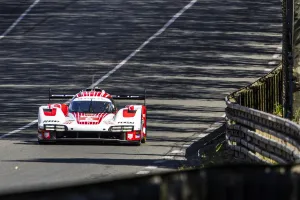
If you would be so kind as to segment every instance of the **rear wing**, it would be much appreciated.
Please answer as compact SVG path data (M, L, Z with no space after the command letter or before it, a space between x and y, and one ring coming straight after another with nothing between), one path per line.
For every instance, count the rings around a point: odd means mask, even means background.
M144 105L146 105L146 90L144 94L145 95L111 95L114 100L144 100Z
M49 102L50 104L50 100L53 99L71 99L76 95L62 94L52 94L52 90L50 88L49 91Z
M111 95L113 99L118 100L144 100L144 105L146 105L146 90L144 90L144 95ZM49 104L51 99L71 99L77 95L61 94L52 94L52 91L50 87L49 92ZM97 88L95 89L87 89L83 91L101 91L103 90Z

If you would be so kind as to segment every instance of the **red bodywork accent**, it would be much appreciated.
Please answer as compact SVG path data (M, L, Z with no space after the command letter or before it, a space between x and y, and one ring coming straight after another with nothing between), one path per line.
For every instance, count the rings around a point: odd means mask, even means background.
M41 134L43 139L50 139L51 137L50 132L49 131L45 131L41 129L38 129L38 133ZM46 137L45 133L48 133L48 137Z
M132 132L127 132L126 135L126 140L130 141L134 141L139 140L141 139L141 135L139 131L130 131ZM139 135L137 138L137 133Z
M65 104L50 104L48 105L49 109L48 110L50 111L45 110L47 111L44 110L44 114L47 116L54 116L56 115L57 109L61 109L64 115L67 116L68 116L68 106Z
M68 116L68 106L65 104L61 104L61 109L65 116Z
M50 132L46 131L48 132L45 131L43 134L43 138L46 139L50 139L51 137ZM46 138L46 134L47 132L48 136Z
M49 111L47 110L46 112L44 109L44 115L47 116L55 116L56 114L56 108L52 108L53 109L49 109Z
M144 130L144 127L146 131L147 123L147 113L146 106L142 106L142 119L144 123L143 124L142 130L141 131L144 137L146 136L146 132L142 131Z
M124 109L123 112L123 117L128 118L130 117L134 117L136 113L136 111L129 111L126 109Z
M109 113L102 113L92 114L84 113L75 112L71 113L73 114L76 119L76 120L78 124L87 125L96 125L100 123Z

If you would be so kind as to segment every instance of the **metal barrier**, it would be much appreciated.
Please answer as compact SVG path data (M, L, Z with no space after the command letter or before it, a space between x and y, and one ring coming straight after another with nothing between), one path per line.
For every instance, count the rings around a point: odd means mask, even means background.
M294 0L294 19L293 26L294 24L293 33L293 57L292 55L293 61L292 60L293 65L293 86L292 91L293 89L293 112L294 116L299 116L300 110L300 0Z
M243 106L260 110L265 112L272 113L276 112L277 114L282 115L282 108L281 104L282 90L283 92L282 85L283 87L282 80L282 67L280 64L278 67L266 75L255 82L233 93L229 96L230 100L231 100Z
M297 124L287 119L282 118L282 106L280 106L280 98L282 94L282 67L280 65L270 73L253 83L226 97L225 100L227 105L226 112L227 123L226 128L226 138L228 146L235 151L235 155L253 162L262 162L270 164L281 164L297 162L300 157L300 126Z
M263 162L271 164L278 164L293 163L300 159L300 126L292 121L248 107L242 106L234 102L231 102L226 96L226 102L227 106L226 111L227 123L226 138L228 146L235 151L236 156L247 159L250 161Z

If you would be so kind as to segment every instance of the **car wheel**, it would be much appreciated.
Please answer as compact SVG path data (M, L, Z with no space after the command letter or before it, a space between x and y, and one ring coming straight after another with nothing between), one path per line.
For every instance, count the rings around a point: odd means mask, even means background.
M146 143L146 136L142 138L144 139L141 140L141 143Z

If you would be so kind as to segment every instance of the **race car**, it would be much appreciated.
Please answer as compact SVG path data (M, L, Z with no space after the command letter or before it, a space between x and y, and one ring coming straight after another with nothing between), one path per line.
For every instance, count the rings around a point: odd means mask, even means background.
M146 95L142 96L122 95L112 95L101 89L97 88L93 88L80 91L80 92L74 95L62 95L52 94L51 90L49 90L49 103L51 99L69 99L69 102L65 103L59 103L44 105L39 107L38 118L38 133L37 137L39 144L43 144L51 142L62 141L113 141L129 143L139 145L146 142L147 135L146 131L147 111L145 103ZM123 108L118 109L115 100L144 100L144 104L140 105L127 105Z

